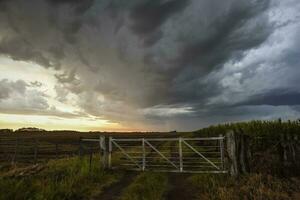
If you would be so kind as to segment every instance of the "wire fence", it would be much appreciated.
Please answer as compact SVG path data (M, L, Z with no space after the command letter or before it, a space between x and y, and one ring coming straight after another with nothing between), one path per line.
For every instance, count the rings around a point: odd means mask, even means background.
M81 155L85 155L97 152L99 152L99 145L94 144L90 144L86 145L81 143L81 140L75 141L67 141L61 140L49 142L35 137L22 137L4 136L0 136L0 163L13 164L18 164L16 163L25 164L33 164L47 161L51 159L57 159L76 156Z

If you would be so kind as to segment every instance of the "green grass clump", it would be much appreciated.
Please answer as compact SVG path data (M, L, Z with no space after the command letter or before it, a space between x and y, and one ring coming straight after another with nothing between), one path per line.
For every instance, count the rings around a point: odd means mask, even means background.
M197 193L197 199L201 200L205 199L226 200L238 200L242 199L253 200L286 200L291 199L293 194L300 191L299 183L299 179L280 179L269 175L257 174L252 174L236 179L227 175L212 175L204 174L202 175L194 175L190 177L188 181Z
M121 196L121 200L163 200L165 194L168 189L168 179L166 174L160 173L148 172L146 172L141 174L124 190L122 195Z
M88 161L87 159L71 158L54 161L51 161L47 164L45 169L31 176L17 177L0 177L0 200L15 199L30 199L34 200L45 199L49 200L70 199L74 200L79 199L88 199L91 194L96 193L100 193L102 188L107 186L118 180L120 175L106 172L101 168L99 164L94 163L90 171Z

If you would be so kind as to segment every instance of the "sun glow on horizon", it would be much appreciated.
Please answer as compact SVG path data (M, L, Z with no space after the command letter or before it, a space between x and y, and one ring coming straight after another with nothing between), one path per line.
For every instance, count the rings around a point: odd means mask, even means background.
M65 130L88 131L127 131L132 129L124 127L120 124L103 119L89 117L69 118L63 118L54 116L32 115L8 114L0 114L0 129L5 128L16 129L24 127L33 127L40 128L48 130Z

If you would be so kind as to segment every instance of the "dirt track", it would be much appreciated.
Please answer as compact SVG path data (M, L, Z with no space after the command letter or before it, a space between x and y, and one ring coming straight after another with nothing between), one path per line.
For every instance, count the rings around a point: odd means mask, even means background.
M134 179L137 175L137 173L135 172L126 172L124 176L117 182L105 189L104 190L98 197L92 199L99 200L117 200L121 196L122 192Z

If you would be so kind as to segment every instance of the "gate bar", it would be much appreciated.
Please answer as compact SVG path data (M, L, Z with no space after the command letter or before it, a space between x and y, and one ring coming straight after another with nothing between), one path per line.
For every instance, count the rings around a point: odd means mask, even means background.
M208 162L212 165L217 169L220 170L219 167L218 167L212 162L204 156L193 147L185 141L183 139L183 143L186 145L196 153L199 155Z
M155 151L160 155L167 161L171 164L177 169L179 168L171 161L166 157L158 150L146 140L145 141L146 145L147 144Z
M219 140L224 139L224 136L221 136L219 137L200 138L183 138L181 139L187 141L202 140ZM148 142L149 141L178 141L178 138L146 138ZM135 138L129 139L121 138L115 139L117 138L111 138L111 141L142 141L143 138ZM82 141L99 141L99 139L82 139Z
M135 166L137 166L141 169L140 165L133 159L130 157L131 156L127 154L125 150L121 147L113 140L112 139L112 143L121 150L124 155L126 155L126 157L134 163L137 165Z

